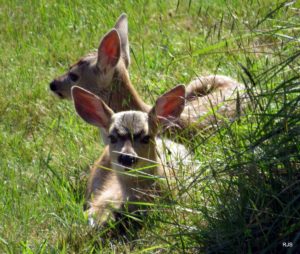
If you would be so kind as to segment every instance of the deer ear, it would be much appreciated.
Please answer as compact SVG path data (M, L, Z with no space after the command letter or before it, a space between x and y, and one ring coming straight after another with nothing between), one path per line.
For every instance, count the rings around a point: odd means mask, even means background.
M99 69L103 71L107 71L112 68L116 66L120 58L121 52L121 44L119 35L116 29L113 28L113 29L106 34L102 39L99 46L98 51L98 56L97 65Z
M92 93L82 88L77 86L72 86L72 96L74 103L76 111L80 117L88 123L104 129L108 130L110 122L113 112L102 100Z
M122 55L124 59L127 69L130 63L129 45L128 36L128 21L127 16L124 12L123 14L121 14L116 23L114 27L115 27L118 32L120 36L121 42L121 49Z
M157 122L168 122L173 120L179 117L183 110L185 105L185 86L181 85L179 85L174 88L161 96L157 99L155 105L152 109L149 114L149 117L153 119Z

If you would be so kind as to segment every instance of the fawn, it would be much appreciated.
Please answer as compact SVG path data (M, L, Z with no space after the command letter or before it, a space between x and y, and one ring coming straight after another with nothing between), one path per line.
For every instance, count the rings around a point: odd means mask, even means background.
M137 110L147 112L151 109L140 97L130 81L128 70L130 62L128 35L128 23L126 14L122 14L118 19L115 25L102 39L97 52L88 55L82 58L76 63L70 67L69 71L63 75L53 80L50 84L50 88L55 94L61 98L71 99L71 87L75 85L84 88L100 97L114 112L118 112L128 110ZM208 128L225 117L234 117L236 112L236 91L244 87L234 80L228 77L220 75L209 75L200 77L191 82L186 88L186 95L187 102L182 115L178 119L175 126L180 127L180 129L193 125L199 129ZM101 133L105 143L107 144L107 138L104 134L102 127ZM213 107L217 114L209 114ZM170 127L168 122L164 122L165 127ZM206 114L210 115L207 117L202 117Z
M86 90L76 86L72 87L72 95L77 113L88 123L104 129L109 141L105 155L106 165L113 170L99 171L103 174L99 179L101 182L94 183L99 187L90 203L90 207L87 211L91 224L94 218L100 226L112 214L112 210L119 210L125 205L129 211L134 211L138 208L132 202L151 201L159 193L159 189L155 184L155 176L164 177L170 177L174 175L178 162L184 158L186 165L191 161L189 154L183 145L173 142L169 140L163 141L157 137L159 125L166 119L173 120L179 117L184 108L185 100L185 86L179 85L158 98L154 106L150 109L148 113L140 111L124 111L115 113L107 106L103 100ZM162 147L164 141L172 156L167 166L167 160Z
M122 14L118 19L115 25L102 39L97 52L87 55L71 66L68 72L52 81L50 85L50 89L61 98L71 99L71 86L78 86L84 88L100 97L114 112L118 112L128 110L136 110L146 112L151 111L151 106L146 104L140 97L130 81L128 70L130 62L128 35L128 23L126 14ZM168 119L162 119L161 124L165 127L176 131L189 130L191 125L194 125L196 130L210 128L211 126L224 118L235 116L236 112L235 92L243 86L229 77L218 75L210 75L197 78L186 87L186 104L180 117L177 118L175 122ZM86 195L89 197L97 188L99 181L104 181L103 174L101 168L110 167L107 158L110 156L106 147L100 159L94 163L89 177ZM104 128L100 126L101 137L106 145L109 141ZM218 113L216 114L211 114L212 108Z

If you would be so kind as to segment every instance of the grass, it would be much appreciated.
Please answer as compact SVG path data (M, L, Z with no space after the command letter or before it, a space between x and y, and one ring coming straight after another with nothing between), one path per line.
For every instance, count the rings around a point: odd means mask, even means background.
M299 22L300 4L295 1L163 1L59 1L15 1L1 1L0 8L0 62L2 70L0 74L0 180L0 251L6 253L118 253L122 252L145 253L224 253L274 253L283 252L296 253L300 243L299 130L299 47L300 29ZM111 27L122 11L128 13L132 64L130 68L131 81L149 104L161 93L179 83L187 83L198 74L219 73L236 78L247 85L247 91L252 101L245 114L237 120L218 127L215 133L199 133L193 141L185 141L195 152L195 157L200 163L199 170L193 175L183 174L178 181L178 192L171 203L157 204L143 221L142 228L127 239L112 236L111 229L97 231L88 227L83 211L85 183L85 175L89 167L101 152L102 146L97 130L87 125L77 117L72 104L67 101L60 101L49 93L48 84L54 77L63 73L71 63L97 47L101 37ZM294 244L291 248L282 247L283 242Z

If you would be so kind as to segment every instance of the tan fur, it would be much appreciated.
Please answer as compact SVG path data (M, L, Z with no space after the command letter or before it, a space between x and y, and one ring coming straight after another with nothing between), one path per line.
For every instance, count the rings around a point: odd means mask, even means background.
M177 133L182 131L179 130L187 127L191 124L199 129L203 129L211 126L218 121L212 113L208 118L202 117L206 114L210 113L213 107L221 117L234 117L236 113L236 95L239 90L241 94L244 86L236 81L228 77L220 75L210 75L197 78L187 85L187 94L186 92L187 103L184 111L176 123L180 128L175 128ZM81 73L84 75L80 78L81 82L75 84L90 91L99 96L114 112L118 112L132 109L148 112L150 108L141 98L131 83L128 72L123 61L121 59L114 71L113 75L101 80L97 75L94 75L92 70L85 70L88 68L93 68L93 63L76 65L70 70L75 73ZM69 93L72 85L66 83L67 74L56 79L62 83L61 93L67 98L69 98ZM225 102L225 107L219 109L218 105L223 107ZM80 61L88 61L85 58ZM221 109L229 109L228 111ZM80 71L76 69L82 69Z
M89 199L91 194L95 192L97 190L101 189L107 177L110 173L111 166L110 162L109 147L105 146L101 156L99 158L94 164L91 168L86 191L86 198Z
M116 66L110 68L99 63L99 51L82 58L76 64L72 65L67 73L53 80L52 84L56 87L55 93L62 98L71 99L71 87L75 85L87 89L101 98L114 112L118 112L128 110L137 110L147 112L150 110L150 106L145 103L141 98L130 81L128 70L129 62L129 48L127 31L128 27L127 17L123 13L116 23L115 27L120 37L120 41L118 46L121 50L121 56ZM187 105L182 115L175 124L177 127L172 127L173 131L181 133L181 129L185 128L192 125L198 130L208 128L222 120L225 116L234 118L236 114L236 92L244 87L236 81L228 77L220 75L209 75L199 77L187 85L186 90ZM74 83L70 78L70 73L75 74L80 78ZM213 108L217 114L208 114ZM202 116L207 114L210 115L206 118ZM110 34L109 32L101 42ZM165 128L171 127L166 124ZM225 102L225 107L222 106Z
M169 128L170 132L181 132L181 130L186 130L194 124L193 128L188 132L188 136L200 129L206 129L211 128L216 124L220 123L224 120L238 116L236 107L237 103L236 98L237 92L243 89L245 87L232 79L225 76L217 75L209 75L211 76L200 77L194 80L187 86L186 95L189 99L186 103L184 110L179 119L175 121L175 125L171 125ZM126 104L120 104L119 102L123 100L122 95L126 94L129 96L136 93L128 78L127 72L124 72L124 80L128 80L122 84L121 82L119 87L125 89L121 92L121 88L118 93L114 93L116 97L115 99L108 102L111 108L114 108L115 113L127 109ZM100 168L103 167L109 168L107 161L100 158L91 169L87 191L87 199L95 190L95 186L99 186ZM141 98L137 95L130 98L136 98L131 109L134 109L148 112L151 106L141 103ZM108 152L106 148L101 156L106 157ZM106 138L104 134L102 138Z
M123 205L127 205L129 212L138 208L133 204L129 202L141 201L145 202L152 201L155 196L159 194L160 190L155 183L155 177L172 177L178 164L177 160L180 160L180 154L186 158L189 154L184 147L169 140L162 141L156 137L159 123L165 118L176 119L181 113L184 106L184 98L185 90L183 86L178 86L157 99L155 106L147 113L139 111L126 111L117 113L113 113L103 101L91 93L79 87L74 87L72 91L75 107L77 112L85 121L99 127L103 127L109 138L110 142L100 160L102 164L98 167L96 166L94 171L90 180L88 191L92 192L91 199L87 212L90 218L92 224L101 224L106 221L114 209L120 209ZM166 156L163 141L169 152ZM103 164L107 165L107 169L103 168ZM169 164L167 157L171 158Z
M106 221L109 216L112 216L112 211L120 209L124 203L124 200L137 201L152 202L154 198L159 196L161 192L160 185L157 185L154 180L149 180L142 177L129 177L121 174L117 174L117 168L113 169L112 161L117 159L110 156L109 146L106 146L102 154L102 156L93 166L89 180L87 191L87 200L90 200L87 212L90 217L91 218L97 214L97 224L100 224ZM184 169L195 170L196 167L191 165L196 163L192 159L190 153L181 145L168 140L156 139L155 154L146 158L150 160L157 161L157 166L152 168L151 172L148 172L148 174L159 176L163 178L167 178L170 185L170 183L176 174L180 163L187 167ZM136 210L136 206L128 204L127 209L130 211ZM171 150L171 155L166 156L166 149ZM144 156L150 156L147 152Z
M130 202L152 202L154 198L160 195L161 190L159 185L155 184L154 179L143 178L143 174L130 173L133 175L127 175L127 171L117 162L118 154L114 151L121 152L134 153L140 158L146 158L145 162L143 159L132 168L137 169L151 166L153 167L141 171L148 176L153 176L168 177L170 182L172 180L170 177L174 176L176 168L172 164L173 159L181 160L175 154L171 155L172 159L170 164L166 164L165 150L162 146L156 147L156 141L165 142L158 140L152 140L147 146L143 147L138 144L138 142L134 143L130 142L124 144L110 145L106 147L102 156L105 156L98 165L95 165L94 170L90 179L93 181L93 186L89 187L90 194L93 193L90 197L89 209L87 211L90 218L97 221L91 223L102 224L112 215L113 210L118 210L128 201L126 206L128 211L134 211L138 207ZM116 124L125 126L130 128L132 123L126 122L126 117L119 116L118 120L124 119L124 122L112 123L110 129ZM145 122L143 128L147 130L148 128L153 130L153 126L149 126L149 122ZM168 140L173 146L180 145ZM185 157L187 157L187 151L185 151ZM102 168L105 164L105 169ZM147 131L144 133L149 134ZM128 150L126 152L124 148Z
M99 96L114 112L118 112L126 110L137 110L147 112L152 108L143 101L131 83L129 78L128 67L130 62L129 53L129 47L127 33L127 20L126 15L121 15L115 26L119 35L121 44L121 56L116 66L109 69L105 66L99 66L98 61L99 51L88 55L82 58L76 63L70 67L69 71L63 75L54 79L52 83L58 89L54 91L59 97L69 99L71 98L71 88L75 85L79 86L88 90ZM219 75L211 75L199 77L186 86L186 94L187 102L184 111L178 120L174 123L166 124L164 127L176 132L182 133L187 127L194 126L194 130L205 129L210 128L226 119L235 117L239 111L236 107L237 103L236 98L237 91L242 90L243 86L231 78ZM87 189L87 198L98 191L99 186L102 188L107 177L110 177L110 172L102 168L111 168L108 148L105 148L101 157L92 167ZM70 78L70 74L75 74L80 78L74 83ZM103 134L104 141L107 145L107 136ZM186 132L184 134L192 135L192 131Z
M184 110L181 116L179 125L183 128L186 128L190 125L194 125L198 130L203 129L212 128L215 124L219 124L225 120L232 120L237 117L238 117L245 104L243 95L245 87L241 84L231 78L220 75L209 75L200 77L192 81L187 87L186 97L188 99ZM240 100L238 102L238 94Z

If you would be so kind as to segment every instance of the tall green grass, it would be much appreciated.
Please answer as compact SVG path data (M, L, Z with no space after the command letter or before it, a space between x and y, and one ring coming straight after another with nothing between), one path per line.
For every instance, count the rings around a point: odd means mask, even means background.
M296 253L300 244L299 135L299 72L300 4L294 1L123 1L87 1L0 1L0 66L0 148L0 251L6 253L91 253L95 252L174 253L237 253L274 253L285 252ZM177 181L178 189L168 202L159 201L155 206L147 207L151 211L143 220L140 230L129 229L127 237L119 237L114 221L103 230L90 229L83 212L84 196L88 168L101 152L102 146L97 129L88 126L76 116L72 103L65 101L60 101L49 93L48 84L54 77L59 75L81 56L97 48L101 36L108 31L122 12L128 13L132 64L130 70L132 82L147 102L152 103L158 95L179 83L187 83L193 78L201 74L218 73L234 77L245 84L251 101L244 114L234 121L217 126L215 133L199 133L192 141L186 140L186 145L194 150L196 160L200 162L198 170L193 174L182 171ZM282 243L292 243L293 247L284 247Z

